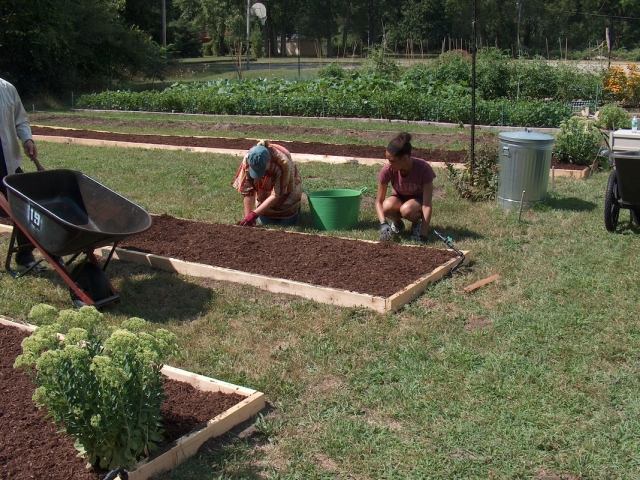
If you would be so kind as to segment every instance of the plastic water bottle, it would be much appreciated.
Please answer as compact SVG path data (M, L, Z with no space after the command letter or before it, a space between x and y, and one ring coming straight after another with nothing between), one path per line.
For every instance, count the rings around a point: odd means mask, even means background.
M638 131L638 120L637 116L634 115L631 122L631 128L634 133L637 133Z

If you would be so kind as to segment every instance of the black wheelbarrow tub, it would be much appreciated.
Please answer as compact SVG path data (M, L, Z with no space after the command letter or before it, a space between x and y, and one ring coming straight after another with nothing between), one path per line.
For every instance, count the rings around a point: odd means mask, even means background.
M9 203L13 220L28 231L41 246L50 254L60 256L81 252L116 243L125 238L147 230L151 225L151 217L144 209L84 174L77 171L60 169L10 175L4 178Z
M630 207L640 207L640 151L631 151L627 152L613 152L613 159L617 177L618 187L618 198L621 206Z

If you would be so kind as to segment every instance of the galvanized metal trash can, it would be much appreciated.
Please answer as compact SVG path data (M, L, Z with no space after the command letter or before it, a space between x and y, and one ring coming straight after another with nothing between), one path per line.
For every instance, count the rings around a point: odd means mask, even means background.
M522 208L528 208L546 196L551 163L551 159L554 137L547 134L530 131L526 128L524 131L504 132L499 133L500 146L499 155L499 178L497 198L497 204L506 209L519 208L522 199Z

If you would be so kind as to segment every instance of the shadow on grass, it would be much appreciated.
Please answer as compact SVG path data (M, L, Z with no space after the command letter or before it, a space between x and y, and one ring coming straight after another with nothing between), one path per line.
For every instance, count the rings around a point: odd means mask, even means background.
M592 211L599 206L593 202L583 200L579 198L571 197L555 198L551 197L548 198L538 206L535 207L536 210L544 210L549 209L571 211L577 212L586 211Z
M164 323L172 321L184 322L192 320L208 309L215 296L215 291L190 282L175 274L155 270L147 267L121 262L114 262L108 272L108 276L115 282L120 294L120 302L109 308L112 312L129 316L137 316L154 323Z

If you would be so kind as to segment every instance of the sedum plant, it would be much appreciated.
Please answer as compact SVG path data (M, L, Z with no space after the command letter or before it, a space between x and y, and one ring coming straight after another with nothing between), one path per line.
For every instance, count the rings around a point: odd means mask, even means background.
M131 318L115 329L105 324L102 314L92 307L56 312L54 308L46 305L35 305L29 315L29 320L41 326L22 343L23 353L17 357L14 365L31 373L37 386L33 398L38 407L45 408L54 421L75 439L76 447L92 465L102 468L129 467L141 457L148 455L161 439L160 409L163 398L163 384L160 369L165 361L177 348L175 335L164 329L147 332L147 322L139 318Z

